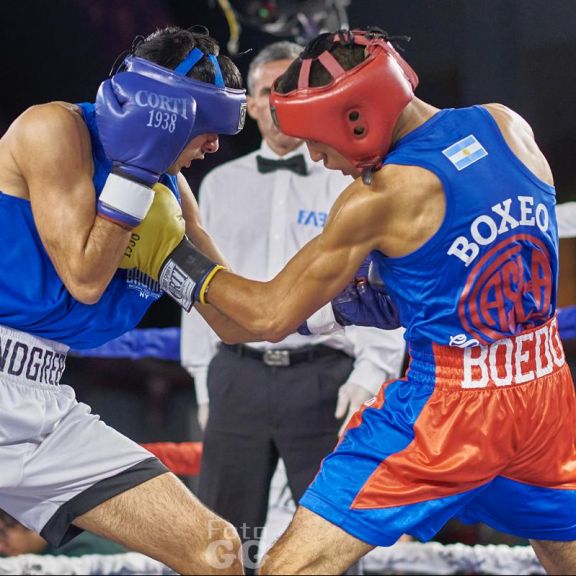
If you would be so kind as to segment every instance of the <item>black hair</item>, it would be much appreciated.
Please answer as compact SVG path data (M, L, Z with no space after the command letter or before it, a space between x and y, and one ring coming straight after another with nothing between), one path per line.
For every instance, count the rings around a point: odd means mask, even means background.
M316 58L322 53L326 51L330 52L342 66L345 70L349 70L362 62L365 58L364 46L347 43L337 43L333 41L334 33L323 33L309 42L302 53L277 80L276 90L281 93L287 93L297 88L300 71L303 59L310 58ZM314 60L311 65L309 81L309 87L325 86L333 80L332 76L319 61Z
M316 59L321 54L326 51L330 52L345 70L350 70L363 62L367 55L364 46L353 43L353 35L352 31L344 29L334 32L322 33L308 43L299 58L293 62L277 81L275 89L280 93L287 93L297 88L302 61L308 58ZM332 82L333 77L318 60L313 60L310 70L309 87L315 87L324 86ZM368 27L363 30L369 38L382 38L387 41L402 40L410 40L406 36L390 37L386 32L376 27ZM339 42L333 41L336 33L339 37Z
M138 37L133 44L131 51L133 55L143 58L170 69L175 69L185 57L196 47L206 54L213 54L217 57L222 73L225 86L238 89L242 88L242 76L237 67L228 56L219 54L219 46L217 41L209 35L208 30L203 27L194 27L187 29L174 26L169 26L158 30L146 37ZM188 76L207 83L214 83L215 75L213 63L205 56L193 67Z

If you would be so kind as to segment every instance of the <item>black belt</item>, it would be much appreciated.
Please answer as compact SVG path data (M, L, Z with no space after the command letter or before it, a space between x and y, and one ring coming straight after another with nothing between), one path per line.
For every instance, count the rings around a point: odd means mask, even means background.
M258 360L269 366L278 366L285 367L307 361L309 362L321 357L325 357L331 355L347 355L340 350L323 345L317 345L296 349L275 349L261 350L241 344L232 345L221 343L221 347L226 350L234 353L241 357L245 357Z

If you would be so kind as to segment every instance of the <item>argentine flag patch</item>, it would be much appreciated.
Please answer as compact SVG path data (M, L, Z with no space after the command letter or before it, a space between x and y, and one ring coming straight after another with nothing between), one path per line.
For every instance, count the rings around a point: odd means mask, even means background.
M442 151L442 152L455 167L460 171L489 154L487 152L474 135L470 135L459 141Z

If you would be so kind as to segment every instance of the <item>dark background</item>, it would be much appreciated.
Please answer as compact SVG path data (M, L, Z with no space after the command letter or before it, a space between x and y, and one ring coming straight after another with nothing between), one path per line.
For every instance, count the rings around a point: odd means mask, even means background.
M519 112L530 122L554 172L560 201L576 199L576 115L573 110L576 93L576 0L352 0L347 10L350 26L378 25L392 34L405 34L412 37L403 54L420 75L419 97L441 108L491 102L502 102ZM31 105L52 100L93 101L98 85L107 76L116 56L129 47L134 37L172 23L185 27L203 23L220 42L225 53L230 29L216 0L3 0L0 4L0 135L20 112ZM72 361L68 369L75 375L78 395L106 414L109 423L142 441L150 441L154 435L181 441L189 437L189 429L181 425L194 394L181 368L160 361L118 362L107 365L100 360ZM249 120L240 136L222 138L220 152L194 165L185 173L195 191L206 172L217 164L250 151L260 144L255 124ZM166 297L152 307L140 327L179 326L180 309ZM244 22L239 46L240 52L252 48L255 52L277 38L255 23ZM277 4L300 8L304 13L329 2L284 1ZM93 380L115 382L115 397L103 396ZM232 2L240 13L256 3L252 0ZM253 53L235 59L244 74ZM124 414L133 413L128 431ZM140 398L136 402L133 391L140 385Z
M439 107L463 106L477 103L502 102L522 114L533 126L537 139L552 165L560 201L576 199L576 116L574 109L576 90L576 0L352 0L346 12L351 26L379 25L390 33L411 35L412 40L405 48L404 55L420 75L419 97ZM88 101L93 99L99 84L107 75L116 57L129 46L135 35L148 33L167 24L185 26L204 23L226 52L229 29L223 12L215 0L5 0L0 3L0 131L5 130L14 117L30 105L51 100ZM186 174L195 191L206 172L217 164L256 148L260 142L254 123L250 121L239 136L222 138L220 153L194 165ZM176 326L179 322L179 310L166 298L152 307L141 326ZM277 38L257 26L244 23L240 40L240 51L252 48L255 52ZM285 4L305 10L323 2L294 1ZM244 74L253 54L237 57L238 66ZM253 4L253 0L232 2L239 14Z

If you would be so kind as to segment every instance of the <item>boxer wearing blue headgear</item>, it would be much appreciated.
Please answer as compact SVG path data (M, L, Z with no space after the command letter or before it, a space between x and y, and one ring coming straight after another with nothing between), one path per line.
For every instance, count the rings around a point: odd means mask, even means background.
M112 174L99 199L98 210L101 215L128 227L136 227L142 220L152 203L153 193L151 188L165 172L177 173L180 167L172 165L192 140L202 134L235 134L243 128L246 104L245 91L226 87L217 57L194 46L173 70L162 65L132 54L125 59L117 73L101 84L96 101L96 121L101 141L107 157L112 161ZM202 60L208 60L213 68L213 82L206 82L188 76Z
M32 107L15 120L0 141L0 236L5 243L0 257L0 343L0 507L56 547L86 529L123 543L128 548L158 559L178 573L213 573L218 561L209 545L212 540L225 544L233 559L222 573L241 573L238 539L232 526L206 509L152 454L107 426L83 404L77 402L72 388L59 385L68 348L94 348L134 328L161 294L160 286L142 271L118 269L138 240L132 233L140 221L151 227L153 236L170 242L165 233L167 221L157 211L167 204L173 209L170 230L179 229L178 243L184 233L216 261L222 258L197 219L197 205L180 169L218 149L218 133L234 133L241 127L244 99L239 71L229 59L218 54L218 44L208 36L173 27L158 31L139 44L114 76L103 83L95 104L55 102Z

